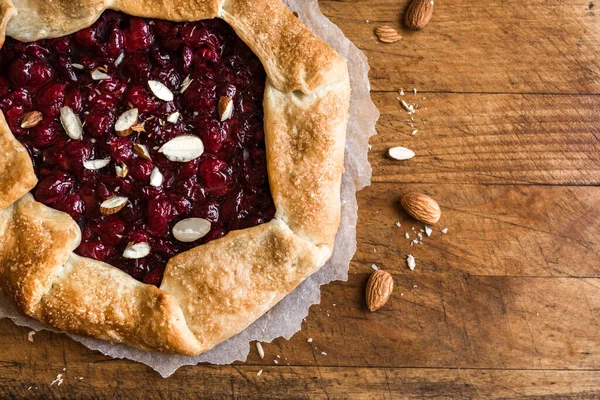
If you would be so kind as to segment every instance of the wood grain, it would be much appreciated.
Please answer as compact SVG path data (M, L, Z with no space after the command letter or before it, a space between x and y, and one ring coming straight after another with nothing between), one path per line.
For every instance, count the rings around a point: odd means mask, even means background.
M370 160L374 169L373 182L468 183L500 183L580 185L600 185L600 123L598 119L600 96L518 95L436 94L431 93L414 95L406 91L403 97L394 92L373 94L373 98L382 115L378 124L378 135L371 139L372 150ZM384 156L388 148L400 145L412 149L418 156L406 162L398 162ZM399 97L411 104L418 103L422 106L410 117L402 107ZM415 136L410 136L413 129L419 129Z
M124 362L116 361L112 363L98 363L86 366L78 365L66 374L62 386L37 385L27 376L11 376L4 383L8 386L0 387L0 396L18 398L57 399L68 398L86 399L157 398L182 399L208 398L213 399L248 398L292 399L341 399L345 398L366 399L432 398L437 392L439 399L478 399L482 398L513 399L540 398L540 397L590 399L596 398L597 383L600 378L600 371L533 371L425 369L403 368L367 368L271 366L261 368L254 366L199 366L192 368L183 368L170 378L167 385L164 380L152 379L143 366L127 366ZM78 380L78 374L91 373L92 379ZM46 377L47 384L56 378L50 375ZM264 372L257 377L260 368Z
M418 184L378 183L359 193L359 209L368 211L359 216L358 247L354 260L369 267L373 262L391 272L406 271L406 254L413 254L418 260L420 269L434 272L458 274L510 276L600 277L600 238L600 187L492 185ZM411 244L424 225L411 218L399 205L401 194L412 191L429 194L439 202L442 209L441 221L432 226L433 232L431 238L422 233L422 244ZM448 234L440 233L443 228L448 228ZM409 240L404 236L409 232Z
M431 22L421 31L415 32L403 27L400 22L408 0L351 0L333 1L320 1L321 8L368 57L372 69L371 78L373 89L379 91L416 87L424 91L449 92L599 94L600 90L600 20L598 1L582 0L495 0L475 5L468 1L437 1ZM389 25L397 29L404 40L391 45L378 42L372 31L377 25Z

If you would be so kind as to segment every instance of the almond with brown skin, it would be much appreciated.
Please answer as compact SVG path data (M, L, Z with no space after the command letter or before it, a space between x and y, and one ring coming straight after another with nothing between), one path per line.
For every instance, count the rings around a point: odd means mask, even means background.
M423 29L421 28L425 27L432 17L434 5L434 0L413 0L409 6L406 13L405 18L405 25L411 29L416 30Z
M118 212L126 206L129 198L122 196L113 196L103 201L100 205L100 210L103 215L110 215L114 214Z
M21 121L21 128L27 129L30 128L34 127L40 123L43 119L43 115L41 112L37 111L33 111L25 113Z
M406 193L401 199L401 205L412 217L424 223L430 224L434 224L438 222L441 216L441 210L438 203L432 197L419 193Z
M372 313L382 307L388 300L393 290L394 284L391 274L383 270L376 270L371 276L368 281L366 289L366 301L368 308Z
M218 111L220 118L221 121L224 121L228 119L232 116L233 112L233 104L232 99L226 96L221 96L218 103Z
M398 34L396 30L389 26L380 26L375 28L374 32L380 41L386 43L395 43L403 38Z

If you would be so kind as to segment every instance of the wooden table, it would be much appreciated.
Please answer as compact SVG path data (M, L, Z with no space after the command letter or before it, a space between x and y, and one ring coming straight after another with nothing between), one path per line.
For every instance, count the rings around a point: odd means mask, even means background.
M104 357L63 336L45 332L36 333L33 344L27 340L28 330L0 321L0 398L230 398L389 398L412 397L506 398L549 397L598 398L600 394L600 83L600 3L596 0L544 0L438 1L431 23L421 33L402 30L399 22L406 0L322 0L321 8L368 57L371 65L372 96L382 115L372 145L373 185L359 194L358 250L352 263L348 282L336 282L323 288L321 304L313 307L302 329L293 338L264 345L266 357L261 361L254 348L246 362L223 367L204 365L182 368L166 380L142 364ZM427 192L440 202L444 213L432 236L412 248L404 233L423 228L400 210L397 198L408 191ZM393 274L396 286L389 304L374 314L365 309L363 291L373 263ZM381 23L397 27L405 40L391 45L377 42L372 30ZM418 154L408 162L393 162L384 156L388 147L406 145ZM414 116L415 137L397 97L399 88L404 88L406 101L421 104ZM411 272L404 261L408 252L416 256L417 268ZM49 385L60 372L65 376L61 386Z

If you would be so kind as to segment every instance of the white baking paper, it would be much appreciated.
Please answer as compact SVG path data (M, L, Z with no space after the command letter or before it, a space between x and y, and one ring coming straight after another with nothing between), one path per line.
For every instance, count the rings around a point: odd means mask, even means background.
M270 342L276 338L281 337L288 339L300 329L302 320L307 316L310 306L320 302L320 286L335 280L346 280L350 261L356 251L356 233L357 211L356 191L370 184L371 168L368 162L368 138L375 133L375 124L380 114L370 99L370 87L368 79L368 66L366 58L344 35L341 30L321 14L316 0L284 0L292 11L297 11L300 19L319 36L347 59L349 68L352 91L345 157L345 171L342 184L342 216L341 223L336 239L333 255L323 268L309 278L268 312L241 333L219 345L205 354L195 357L175 356L139 350L123 344L112 344L99 340L72 334L67 335L89 348L115 358L126 358L146 364L155 370L164 377L168 377L180 367L205 362L216 364L227 364L247 358L252 341ZM12 305L4 299L0 298L0 318L9 317L15 324L29 327L35 330L45 329L52 330L34 320L20 315Z

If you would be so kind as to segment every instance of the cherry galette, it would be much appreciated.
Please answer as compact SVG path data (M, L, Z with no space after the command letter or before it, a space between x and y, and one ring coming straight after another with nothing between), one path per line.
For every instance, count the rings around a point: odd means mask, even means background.
M340 220L340 194L350 90L346 61L311 32L280 0L78 0L26 1L0 0L0 247L0 291L20 312L54 328L149 350L188 355L200 354L244 330L330 259Z

